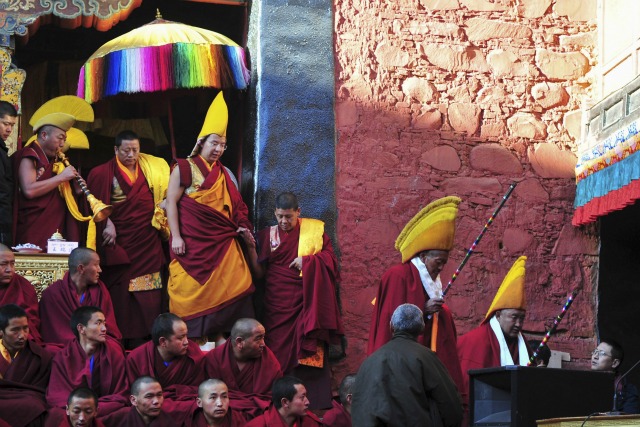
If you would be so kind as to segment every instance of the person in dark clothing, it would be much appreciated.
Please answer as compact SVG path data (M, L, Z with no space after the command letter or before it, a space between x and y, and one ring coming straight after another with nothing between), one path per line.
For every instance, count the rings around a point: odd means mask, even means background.
M616 387L616 406L613 410L629 414L636 414L640 413L640 406L637 387L625 378L621 380L619 369L624 357L624 353L622 347L614 341L610 340L606 341L602 340L595 350L592 352L591 369L598 371L613 371L616 375L614 383Z
M13 169L8 154L8 147L6 142L12 132L17 120L17 112L15 107L10 103L6 101L0 101L0 137L3 142L0 146L0 243L10 246L13 244L13 237L12 233L13 221L13 208L14 186Z
M393 332L392 340L380 348L365 360L358 371L353 391L351 414L353 425L358 427L397 426L451 427L460 425L463 414L462 403L456 387L446 369L434 352L417 342L417 338L424 329L424 319L422 311L414 304L402 304L393 313L390 324Z

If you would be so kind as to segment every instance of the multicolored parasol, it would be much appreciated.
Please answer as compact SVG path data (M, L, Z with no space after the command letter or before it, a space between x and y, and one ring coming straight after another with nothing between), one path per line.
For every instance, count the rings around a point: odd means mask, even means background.
M247 68L244 49L227 37L218 33L200 28L165 20L158 14L154 21L114 39L100 47L86 62L80 72L77 95L92 104L106 97L122 93L155 92L173 89L208 88L231 89L245 89L249 82L249 72Z

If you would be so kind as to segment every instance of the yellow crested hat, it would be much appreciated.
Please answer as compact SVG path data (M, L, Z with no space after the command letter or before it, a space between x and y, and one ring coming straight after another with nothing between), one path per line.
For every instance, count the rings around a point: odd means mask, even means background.
M29 122L35 133L43 126L47 125L51 125L61 129L67 132L67 137L65 147L89 149L88 139L82 131L73 127L76 121L89 122L93 122L94 118L94 112L90 104L83 99L72 95L64 95L50 100L45 103L34 113ZM28 140L25 146L35 140L35 136Z
M220 136L226 137L226 133L228 122L228 109L221 90L215 98L208 109L203 126L198 136L198 139L211 134L216 134Z
M396 240L395 247L401 254L403 263L408 261L421 251L428 250L441 250L450 251L453 247L455 232L455 220L457 216L458 208L461 199L454 196L449 196L434 201L427 205L410 220L404 228Z
M509 271L506 275L487 313L483 322L487 321L492 313L498 310L505 309L515 309L526 310L525 283L525 274L526 270L525 266L527 258L526 256L520 256L514 263Z

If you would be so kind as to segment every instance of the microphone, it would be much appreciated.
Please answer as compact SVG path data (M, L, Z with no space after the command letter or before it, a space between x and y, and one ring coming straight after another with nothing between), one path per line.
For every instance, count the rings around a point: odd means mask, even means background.
M640 359L635 364L614 382L614 389L613 406L612 411L608 412L607 415L621 415L625 413L617 410L618 396L618 387L621 381L632 371L640 364Z

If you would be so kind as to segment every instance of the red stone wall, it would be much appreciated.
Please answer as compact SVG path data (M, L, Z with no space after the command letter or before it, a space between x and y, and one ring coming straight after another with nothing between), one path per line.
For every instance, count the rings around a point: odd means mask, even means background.
M575 286L581 291L549 347L572 353L571 367L585 367L595 339L595 281L597 273L597 236L595 228L575 229L570 223L573 210L576 139L580 131L581 106L591 90L590 70L595 66L595 0L380 0L337 0L335 4L338 240L342 265L342 300L348 343L348 358L335 369L338 381L347 371L356 371L365 356L373 298L383 271L401 260L393 245L398 233L415 213L433 199L447 195L461 196L456 245L442 278L446 283L513 180L520 182L446 298L455 315L459 335L480 324L506 272L519 255L527 255L527 336L541 338Z

